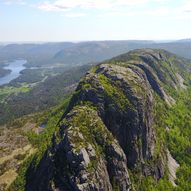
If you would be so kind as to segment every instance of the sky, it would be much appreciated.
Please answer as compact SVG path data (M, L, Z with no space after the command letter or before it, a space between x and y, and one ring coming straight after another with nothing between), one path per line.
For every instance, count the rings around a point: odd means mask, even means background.
M108 40L173 40L178 39L191 38L191 0L0 0L0 42L9 42L18 41L16 42L31 41L40 42L75 41Z

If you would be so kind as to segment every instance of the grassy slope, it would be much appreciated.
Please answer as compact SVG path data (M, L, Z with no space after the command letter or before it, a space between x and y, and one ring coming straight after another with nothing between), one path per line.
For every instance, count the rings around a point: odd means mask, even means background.
M26 136L27 136L30 143L33 147L35 149L35 153L26 158L21 166L17 171L18 175L15 180L10 186L8 190L13 191L20 190L18 191L23 191L25 190L25 186L27 169L30 165L37 166L43 155L46 150L51 143L52 136L54 132L58 131L58 125L57 125L60 119L63 114L63 112L67 106L70 99L70 97L67 97L59 106L52 108L49 112L44 115L46 116L41 116L41 119L37 123L41 122L42 124L43 120L46 124L46 128L44 129L43 133L37 134L33 131L31 131L27 132Z

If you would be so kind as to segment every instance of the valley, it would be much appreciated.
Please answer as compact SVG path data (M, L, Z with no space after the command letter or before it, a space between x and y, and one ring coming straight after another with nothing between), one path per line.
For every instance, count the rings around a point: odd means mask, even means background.
M84 190L101 189L109 191L119 190L146 191L189 191L191 187L188 180L190 175L190 131L191 127L190 104L191 99L190 80L191 62L188 58L184 58L160 49L137 49L115 57L115 52L110 55L111 59L106 56L91 56L92 51L98 51L97 46L89 48L88 42L87 52L82 49L78 56L66 57L58 61L58 53L55 61L50 60L47 64L45 59L37 59L34 63L27 57L23 60L18 60L20 63L18 69L14 62L8 67L5 62L1 62L3 69L8 69L10 73L0 78L8 80L1 80L0 93L0 138L1 142L0 149L0 190L14 191L53 190L57 189L64 190ZM10 77L12 64L16 69L16 74ZM148 47L145 43L137 45L137 41L133 46L141 46ZM73 45L66 48L66 52L75 47ZM70 179L70 173L75 175L75 179ZM75 169L71 163L72 161L76 164ZM68 152L73 155L69 159ZM39 174L45 176L39 179ZM64 159L64 166L61 164ZM19 59L16 55L15 60ZM49 174L48 178L45 174Z
M0 51L0 72L3 76L0 79L0 112L1 116L0 121L0 125L21 116L27 114L43 110L56 105L61 99L62 94L68 94L75 90L75 84L79 81L80 77L94 65L99 62L101 62L128 51L139 48L163 48L171 51L185 57L190 58L191 46L190 41L180 41L164 42L164 43L152 41L138 41L97 41L73 43L66 42L60 43L27 44L14 44L2 45ZM15 60L8 68L7 64L7 60L11 61ZM19 109L19 112L14 112L18 105ZM15 70L15 72L11 72L11 70Z

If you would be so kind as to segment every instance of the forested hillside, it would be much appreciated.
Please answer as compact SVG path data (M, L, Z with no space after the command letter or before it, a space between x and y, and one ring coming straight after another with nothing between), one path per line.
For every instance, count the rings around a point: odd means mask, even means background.
M79 83L75 92L72 97L66 110L60 113L59 116L55 113L52 117L58 117L56 121L52 121L46 131L40 137L31 135L29 139L37 151L26 160L18 172L18 176L14 182L10 186L9 190L25 190L30 191L34 190L93 191L102 190L113 191L117 190L154 191L189 191L191 188L190 180L191 164L191 155L190 151L191 145L190 137L191 131L191 107L190 103L191 99L191 79L190 75L191 67L190 61L186 60L164 50L152 49L140 49L119 56L107 61L101 63L91 69Z

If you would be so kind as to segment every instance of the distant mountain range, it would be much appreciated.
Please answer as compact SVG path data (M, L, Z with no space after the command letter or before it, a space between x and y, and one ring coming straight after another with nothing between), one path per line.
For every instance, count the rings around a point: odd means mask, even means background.
M191 42L191 39L182 39L177 41L175 42Z
M182 39L184 40L173 41L169 42L169 41L158 42L154 41L138 40L116 41L95 41L72 43L74 42L68 42L36 44L29 43L27 44L16 44L0 45L0 61L14 59L23 58L28 60L28 66L37 66L48 65L56 63L61 63L69 65L80 65L99 62L104 60L109 59L123 53L127 52L131 50L142 48L153 48L164 49L183 57L191 59L191 39Z

